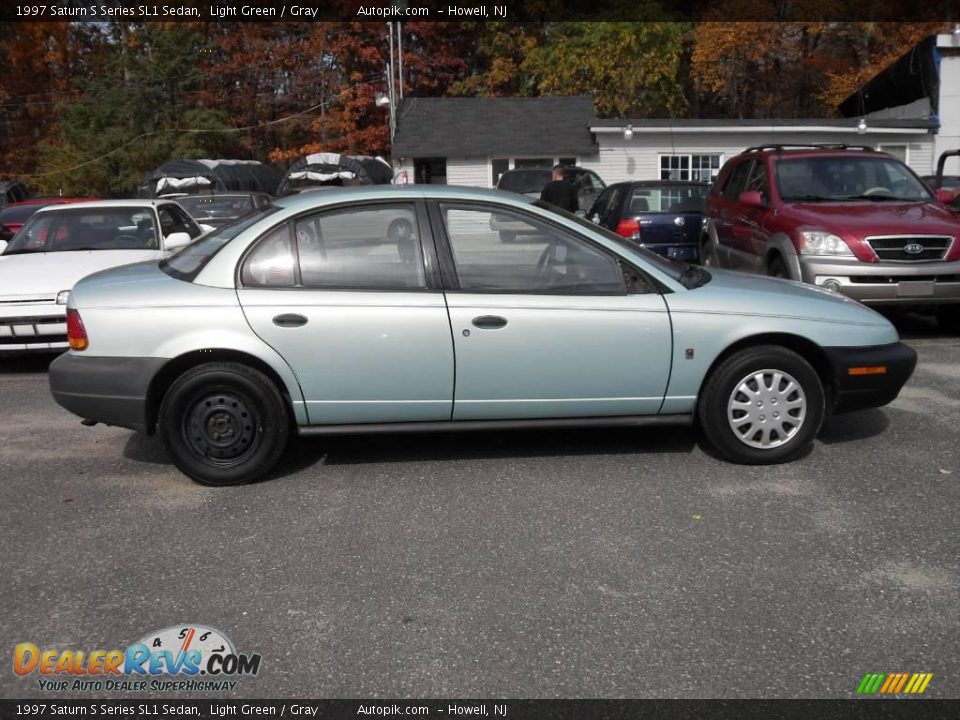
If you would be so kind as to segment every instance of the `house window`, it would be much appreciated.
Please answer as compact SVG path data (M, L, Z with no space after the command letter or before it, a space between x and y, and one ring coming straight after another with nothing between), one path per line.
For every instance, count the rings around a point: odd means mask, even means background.
M713 182L723 162L723 154L665 154L660 156L660 180L688 180L706 182Z
M518 158L514 160L514 168L551 168L554 164L553 158Z
M446 158L416 158L414 161L414 181L418 184L438 184L445 185L447 182L447 175Z
M891 155L895 157L905 164L908 164L908 146L904 144L877 144L877 150Z

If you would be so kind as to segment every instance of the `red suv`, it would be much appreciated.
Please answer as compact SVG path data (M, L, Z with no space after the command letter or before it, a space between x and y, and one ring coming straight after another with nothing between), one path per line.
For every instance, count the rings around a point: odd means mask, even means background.
M750 148L724 165L708 197L701 255L705 264L765 274L814 284L873 306L931 307L944 327L958 332L960 325L960 221L904 163L889 155L866 147L832 146L763 146Z

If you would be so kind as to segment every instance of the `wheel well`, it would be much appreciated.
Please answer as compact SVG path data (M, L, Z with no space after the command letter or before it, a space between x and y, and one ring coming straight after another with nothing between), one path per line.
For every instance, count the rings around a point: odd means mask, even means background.
M774 260L779 259L784 265L785 269L789 270L786 265L786 263L780 251L774 248L772 248L767 251L765 258L765 263L764 265L765 269L769 270Z
M826 406L828 410L833 407L834 379L830 362L825 352L816 343L800 336L784 333L765 333L744 338L729 346L717 356L705 374L698 397L702 396L703 386L716 369L728 358L734 354L746 348L764 345L774 345L787 348L801 356L813 367L823 385L826 397Z
M246 365L263 373L274 383L284 399L291 427L296 426L291 398L284 382L270 366L260 359L243 352L224 349L206 349L190 352L172 359L164 365L151 381L147 395L146 418L148 434L153 434L158 417L160 405L167 391L177 378L191 368L211 362L234 362Z

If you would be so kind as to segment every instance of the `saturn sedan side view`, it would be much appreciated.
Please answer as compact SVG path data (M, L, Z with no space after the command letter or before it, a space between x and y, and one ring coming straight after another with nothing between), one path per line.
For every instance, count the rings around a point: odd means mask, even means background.
M281 456L292 429L302 435L570 426L639 426L699 423L716 451L735 463L779 463L798 456L815 438L825 414L883 405L893 400L914 369L916 355L882 316L855 302L803 284L687 265L653 254L586 220L518 195L470 188L414 186L347 188L283 198L164 259L101 272L78 282L70 295L67 312L70 351L51 364L49 378L55 400L90 424L103 423L159 434L178 468L199 483L236 485L262 477ZM504 244L489 222L495 214L523 226L522 240ZM396 216L413 220L412 233L384 233Z

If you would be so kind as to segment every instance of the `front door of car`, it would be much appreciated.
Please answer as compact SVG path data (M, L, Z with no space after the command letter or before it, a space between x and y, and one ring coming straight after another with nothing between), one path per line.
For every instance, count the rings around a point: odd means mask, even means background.
M283 356L300 380L310 424L338 424L450 420L452 408L453 382L453 350L446 306L436 272L435 255L423 208L412 203L392 202L315 212L278 225L258 241L241 265L238 295L248 321L256 334Z
M434 230L446 238L437 245L444 259L446 293L456 354L454 420L578 417L656 414L662 404L670 370L672 341L670 321L663 296L638 282L628 287L621 264L614 256L579 235L532 214L479 204L439 203L431 214ZM528 227L515 243L503 244L489 226L493 215L511 215L511 221Z

